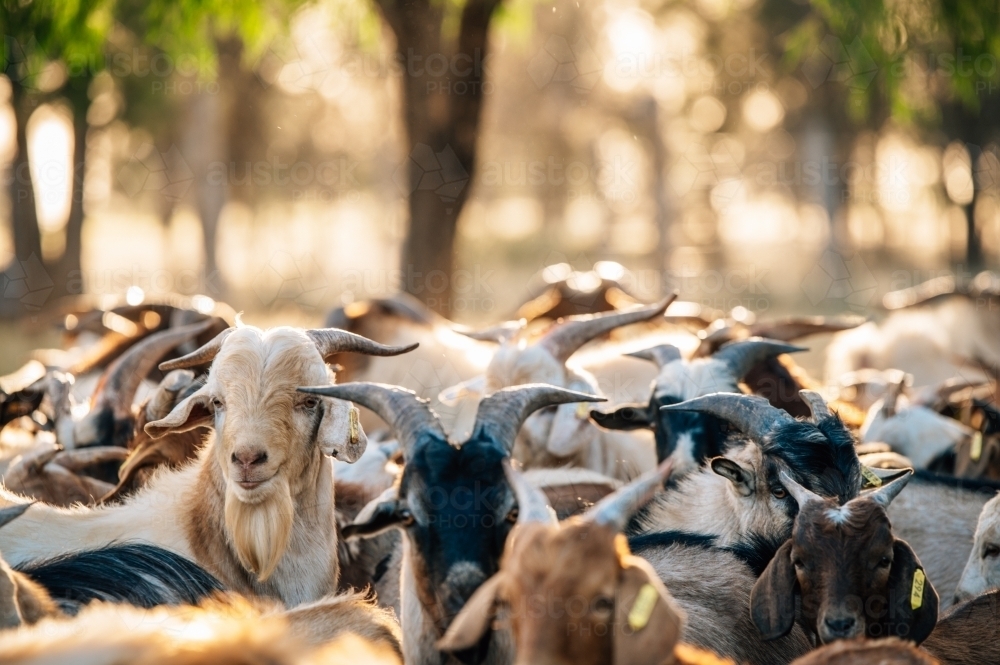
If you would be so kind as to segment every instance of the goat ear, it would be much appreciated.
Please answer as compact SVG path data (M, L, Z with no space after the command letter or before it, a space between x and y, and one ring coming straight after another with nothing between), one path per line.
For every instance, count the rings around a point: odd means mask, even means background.
M586 430L589 426L589 421L587 417L586 402L562 404L558 406L552 420L548 438L546 442L546 449L552 455L558 457L567 457L577 454L585 442Z
M657 665L668 660L680 638L684 620L683 615L648 562L634 555L622 556L622 567L615 605L613 665Z
M784 636L792 629L795 618L795 593L797 582L795 571L791 559L792 540L788 540L778 550L752 589L750 599L751 616L764 640L772 640Z
M713 472L728 479L734 486L737 492L742 496L750 496L754 491L754 484L752 474L747 471L734 461L728 458L720 456L712 459L710 463Z
M604 413L594 410L590 410L590 417L597 425L610 430L631 430L649 428L653 423L650 417L647 405L636 404L621 407L611 413Z
M399 499L391 499L377 502L373 507L370 503L358 515L355 521L342 528L341 533L342 537L346 539L357 537L363 538L376 536L392 528L407 526L413 519L409 511Z
M496 603L502 579L502 573L498 573L482 584L472 595L450 625L445 634L437 643L437 649L445 651L457 651L467 649L476 645L483 635L489 629L496 612Z
M914 552L906 542L897 539L893 546L893 561L889 579L888 590L889 613L885 621L883 636L897 636L906 640L912 640L918 645L928 637L936 625L939 605L938 594L924 573L923 568Z
M144 427L145 433L155 440L171 432L183 432L211 424L214 415L210 407L210 396L206 388L203 387L177 404L164 418L147 423Z
M316 434L316 439L323 454L347 463L354 463L363 455L367 446L367 437L360 423L360 412L352 403L338 399L326 399L321 401L321 408L325 409Z

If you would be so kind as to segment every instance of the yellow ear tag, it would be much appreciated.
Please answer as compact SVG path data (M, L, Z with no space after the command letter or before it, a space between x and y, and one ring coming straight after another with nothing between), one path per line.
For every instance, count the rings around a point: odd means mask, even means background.
M973 436L971 443L970 454L970 459L973 461L978 461L982 455L983 441L983 436L981 431L976 431Z
M882 479L873 472L870 468L865 465L861 465L861 472L863 477L867 484L873 487L880 487L882 484Z
M627 618L629 626L636 631L640 630L647 625L654 609L659 595L656 589L652 585L647 583L642 586L630 611Z
M579 419L584 420L589 418L589 402L582 402L577 405L575 416Z
M914 573L910 599L911 609L916 610L922 606L924 589L925 575L923 570L918 568Z
M351 407L349 411L349 435L351 444L357 444L360 438L360 433L359 412L357 408Z

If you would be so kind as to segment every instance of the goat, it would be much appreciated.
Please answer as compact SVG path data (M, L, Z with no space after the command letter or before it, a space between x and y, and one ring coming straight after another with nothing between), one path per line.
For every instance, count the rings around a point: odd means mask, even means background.
M715 457L701 470L680 479L672 490L661 495L635 517L629 530L631 535L669 531L708 536L719 546L746 544L755 539L783 541L789 536L797 507L778 477L783 469L814 491L845 501L857 495L862 485L862 469L855 452L853 439L839 419L827 409L819 395L803 391L814 412L812 422L796 420L761 397L723 393L713 394L662 408L668 410L685 410L709 414L734 426L746 438L740 442L731 444L725 456Z
M623 406L610 413L591 410L591 418L603 428L618 430L649 428L654 432L657 460L674 459L679 477L698 467L707 459L723 453L726 439L721 422L709 414L661 410L662 406L678 403L715 392L742 393L738 385L745 375L759 363L775 355L796 352L805 349L770 340L758 339L731 343L710 357L687 361L673 345L662 345L629 354L653 362L659 367L659 374L652 384L648 403Z
M909 470L904 475L842 505L836 499L822 498L799 484L787 473L781 473L781 481L800 506L791 539L781 546L754 587L751 597L751 614L765 640L784 636L796 622L819 644L861 637L875 638L897 636L920 644L932 633L938 617L938 596L915 553L906 542L894 536L886 509L909 481L913 471Z
M519 664L537 663L570 664L718 663L715 655L680 643L682 636L688 642L742 662L763 663L787 662L808 647L801 633L778 644L766 645L756 636L746 609L753 574L721 551L697 546L656 552L654 564L631 553L621 531L634 512L651 498L670 472L671 460L605 498L583 515L558 524L543 495L507 464L505 470L516 492L519 511L518 522L507 541L501 570L479 588L452 624L439 646L450 650L463 649L477 642L496 618L511 630Z
M550 405L580 401L598 401L602 398L549 386L533 384L500 390L479 402L473 434L461 444L450 444L436 415L412 392L396 387L367 383L351 383L300 389L304 392L349 400L372 409L391 425L407 462L394 492L342 531L345 538L374 535L392 527L404 529L400 580L405 661L413 665L451 662L434 644L479 585L496 571L507 534L516 519L514 498L500 463L509 456L521 424L532 412ZM463 662L502 662L503 646L488 637L457 658Z
M568 360L584 344L619 327L650 320L661 315L675 298L676 293L657 304L621 312L608 312L591 316L568 318L557 322L531 344L507 334L496 338L499 344L481 382L481 392L488 394L509 386L531 383L545 383L592 394L602 394L597 379ZM588 421L583 405L564 405L552 410L542 411L529 417L516 441L513 456L528 468L538 468L569 465L590 469L607 476L626 480L653 466L656 459L648 440L629 434L601 430ZM471 392L474 381L462 385L462 393ZM516 333L517 328L509 328L508 333Z
M951 277L939 278L913 288L887 294L882 301L891 314L880 323L868 322L852 330L836 334L827 349L825 376L831 380L853 371L869 368L882 370L897 368L914 375L916 386L935 385L956 376L971 378L987 378L988 373L979 367L971 366L973 362L983 363L990 372L1000 365L1000 347L996 342L1000 329L996 303L996 275L982 271L968 286L957 285Z
M376 608L366 608L356 600L339 598L334 602L285 611L278 607L233 596L219 596L195 606L161 607L151 610L125 607L106 603L94 603L73 620L45 619L34 626L7 633L0 642L0 661L12 665L41 665L60 662L83 662L95 665L116 665L124 662L157 665L350 665L361 663L382 665L399 664L398 634ZM369 618L367 625L358 618Z
M45 589L23 573L11 569L4 559L0 558L0 630L17 627L23 624L33 624L47 616L57 616L61 611ZM30 504L0 509L0 528L20 516Z
M940 665L939 661L923 650L919 649L912 644L896 638L884 638L876 640L862 640L838 641L821 647L793 661L792 665Z
M955 593L955 602L966 601L991 589L1000 588L1000 493L984 505L980 514L973 541L973 545Z
M324 404L317 397L295 393L296 385L323 383L330 377L323 358L345 351L390 355L406 352L410 347L386 347L350 333L328 329L306 331L284 327L267 330L244 326L223 332L207 345L181 358L160 365L163 371L211 363L206 384L175 406L165 418L145 424L145 432L153 437L210 425L215 429L195 461L179 470L159 473L144 489L122 504L92 508L63 509L37 504L0 534L0 550L15 564L79 550L93 549L121 540L156 545L199 563L232 590L277 598L290 606L316 599L336 588L338 568L331 455L352 462L364 452L366 440L350 404L334 401ZM0 489L0 501L7 505L24 502L20 497Z

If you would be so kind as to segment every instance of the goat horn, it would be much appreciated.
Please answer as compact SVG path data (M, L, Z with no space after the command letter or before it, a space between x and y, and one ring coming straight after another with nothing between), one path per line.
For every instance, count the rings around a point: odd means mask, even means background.
M650 501L670 475L674 460L666 459L656 469L649 471L603 499L585 513L584 519L599 524L613 527L619 532L623 530L633 515Z
M549 350L552 355L561 361L565 361L576 351L585 344L595 338L619 327L648 320L663 314L669 305L678 296L675 292L658 303L622 312L611 312L586 316L568 318L557 322L538 342Z
M561 388L546 384L537 383L504 388L482 399L479 405L472 431L474 436L481 430L485 430L485 434L503 445L508 452L512 450L517 435L525 419L540 408L553 405L575 402L604 402L607 398Z
M820 394L814 391L808 390L800 390L799 394L809 407L811 412L811 418L814 423L833 415L826 402Z
M761 442L779 425L797 422L786 411L773 407L764 397L731 393L716 393L699 397L678 404L663 406L659 410L695 411L713 415L730 423L753 440Z
M9 506L0 509L0 528L20 516L35 502L31 500L31 502Z
M448 440L438 418L428 406L428 401L420 398L413 392L400 387L369 382L351 382L346 384L297 388L300 392L316 394L353 402L373 411L391 427L400 443L405 457L409 458L417 442L425 433L430 432L444 440Z
M758 363L768 358L781 354L799 352L807 350L806 348L788 344L783 342L762 338L751 338L746 340L727 343L711 357L725 364L736 379L741 379Z
M518 508L517 524L533 523L554 524L558 523L550 509L548 501L544 493L536 487L532 486L520 472L514 469L509 458L505 458L502 462L503 469L509 483L513 489L517 500Z
M147 420L152 421L165 417L173 407L178 393L190 384L194 379L194 371L187 369L173 371L167 374L149 399L145 407Z
M374 356L394 356L409 352L418 347L418 343L402 346L386 346L360 335L334 328L308 329L306 333L315 344L324 360L337 353L344 352L354 352Z
M778 473L782 484L787 491L796 500L800 513L807 504L814 502L822 502L825 500L817 494L806 488L793 479L790 474L783 470Z
M215 323L215 319L208 319L197 323L182 327L169 329L155 333L135 344L111 363L102 376L94 393L91 412L97 414L99 404L111 404L116 416L120 418L130 415L132 402L141 383L162 357L176 347L196 337Z
M213 339L198 349L186 355L160 364L159 369L165 372L177 369L193 367L210 363L216 356L219 352L225 340L235 329L233 326L222 331Z
M904 474L874 490L860 498L867 498L873 500L884 509L887 509L892 501L905 487L909 482L913 475L913 469L907 469Z
M471 331L455 330L466 337L479 341L492 342L502 344L508 341L527 326L527 319L522 318L515 321L508 321L486 329L477 331Z
M648 348L625 354L630 357L636 358L653 362L661 369L669 363L682 359L681 351L675 346L670 344L663 344Z

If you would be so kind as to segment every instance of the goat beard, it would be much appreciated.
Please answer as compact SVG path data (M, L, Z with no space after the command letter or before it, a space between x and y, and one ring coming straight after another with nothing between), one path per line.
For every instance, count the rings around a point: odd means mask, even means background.
M290 541L294 517L294 506L289 485L283 478L265 500L252 504L243 502L229 489L225 495L225 524L231 543L243 567L256 575L259 582L264 582L273 574L286 550Z

